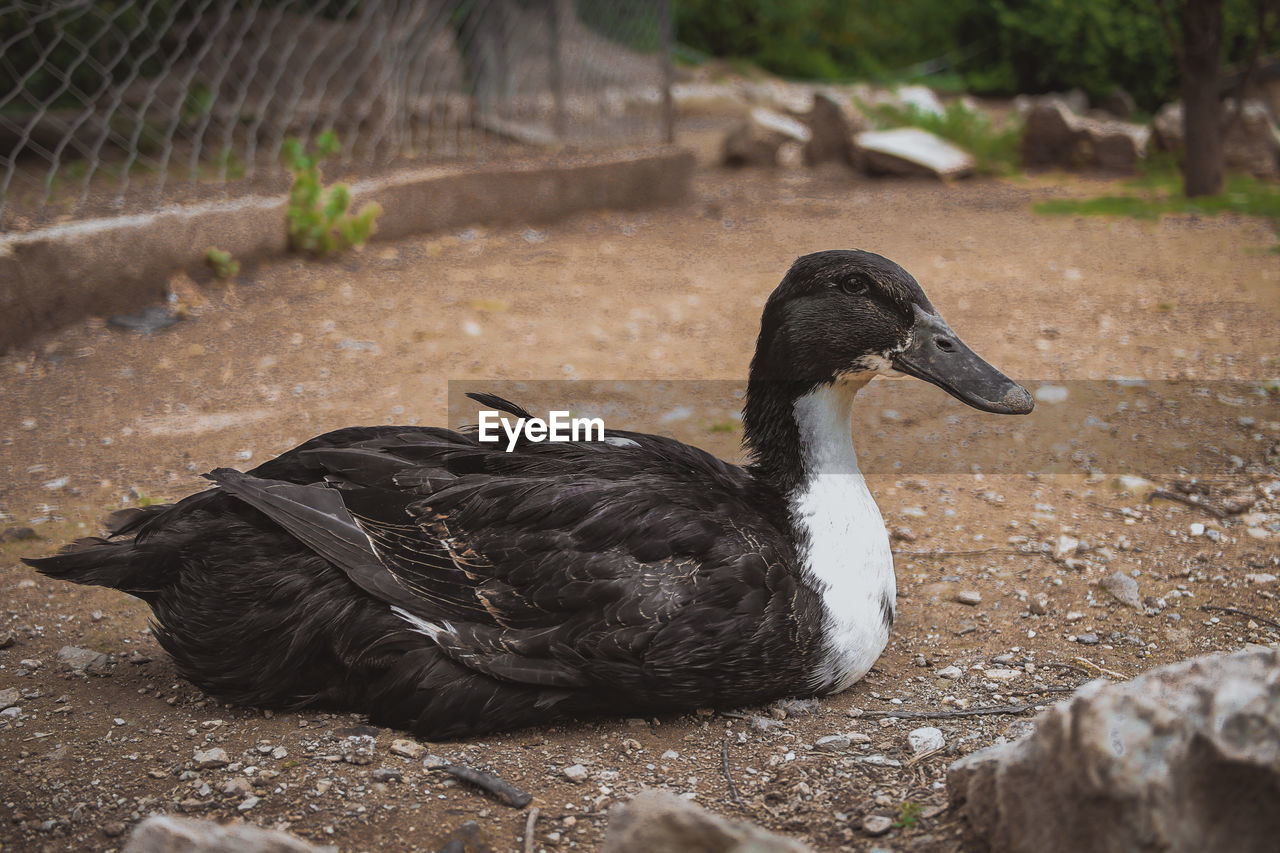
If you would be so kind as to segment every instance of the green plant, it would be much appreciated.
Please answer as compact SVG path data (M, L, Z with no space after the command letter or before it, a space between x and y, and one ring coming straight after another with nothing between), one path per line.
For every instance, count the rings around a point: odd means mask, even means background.
M205 263L210 268L217 279L226 280L233 278L238 274L240 267L239 261L234 260L230 252L220 250L211 246L205 253Z
M962 101L956 100L948 104L943 115L926 112L913 105L902 108L887 104L870 107L859 105L881 127L913 126L926 130L952 142L974 155L977 172L984 174L1011 174L1019 169L1022 126L1015 124L998 129L985 114L968 108Z
M1032 208L1035 213L1045 215L1103 215L1155 220L1168 213L1192 213L1211 216L1226 213L1249 215L1266 219L1280 236L1280 188L1273 183L1259 180L1247 175L1233 174L1227 176L1223 192L1218 195L1188 199L1182 193L1180 176L1175 163L1168 159L1156 159L1144 166L1138 177L1122 184L1125 193L1085 199L1054 199L1036 203ZM1269 250L1276 251L1280 248L1279 242Z
M284 157L295 178L290 192L287 212L290 247L296 251L304 251L319 256L363 245L374 232L376 219L382 211L377 203L368 203L356 214L349 213L351 201L350 192L345 184L337 183L326 190L321 181L320 163L342 150L336 134L332 129L323 132L316 138L315 153L309 153L296 137L285 140Z
M916 825L920 817L922 810L922 806L918 803L910 801L905 801L899 805L898 816L893 825L895 828L910 828Z

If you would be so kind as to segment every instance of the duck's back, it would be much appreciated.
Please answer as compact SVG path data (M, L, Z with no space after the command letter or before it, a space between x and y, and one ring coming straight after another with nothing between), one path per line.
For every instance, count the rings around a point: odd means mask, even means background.
M317 703L367 712L376 721L443 737L576 715L618 711L630 714L740 704L805 690L820 649L821 602L798 578L784 502L743 470L671 439L622 432L603 442L523 444L513 451L441 428L371 427L327 433L245 474L223 469L209 476L220 486L168 507L144 510L117 525L132 541L83 542L79 550L36 563L48 575L123 588L148 600L157 615L156 635L188 677L218 697L242 703L293 706Z

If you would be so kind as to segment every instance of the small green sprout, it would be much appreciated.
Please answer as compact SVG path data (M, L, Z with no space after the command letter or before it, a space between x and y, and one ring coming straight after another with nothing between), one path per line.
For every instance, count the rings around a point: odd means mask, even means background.
M349 213L351 198L348 186L339 183L326 190L321 182L320 163L342 150L336 134L332 129L323 132L316 138L315 153L308 153L300 141L294 137L285 141L284 158L295 178L290 192L287 212L290 247L296 251L310 253L319 257L333 252L361 246L369 239L375 229L375 221L383 209L376 203L367 204L356 214Z
M235 277L239 273L240 266L239 262L234 260L230 252L220 250L211 246L205 253L205 262L217 279L225 281Z

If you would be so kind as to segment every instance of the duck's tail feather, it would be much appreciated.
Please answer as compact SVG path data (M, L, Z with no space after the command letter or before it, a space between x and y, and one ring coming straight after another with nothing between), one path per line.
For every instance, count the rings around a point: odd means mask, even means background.
M56 555L40 558L23 558L23 562L31 566L45 576L86 585L103 586L120 590L148 601L163 588L166 579L170 574L170 560L165 552L137 546L132 542L114 542L95 537L77 540L65 547Z

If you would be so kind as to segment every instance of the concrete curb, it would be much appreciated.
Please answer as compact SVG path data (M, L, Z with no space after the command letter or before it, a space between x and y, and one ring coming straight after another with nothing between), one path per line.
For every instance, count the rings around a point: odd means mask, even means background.
M9 350L35 335L89 316L131 311L163 300L167 279L174 271L199 265L207 248L216 246L242 261L252 261L287 251L284 197L249 197L231 201L166 209L151 214L91 220L0 238L0 353ZM542 223L586 209L646 207L674 203L686 194L695 164L693 153L673 147L643 151L545 159L471 167L418 170L351 184L353 207L374 199L384 207L374 240L387 240L471 224Z

